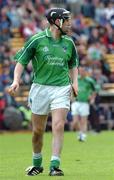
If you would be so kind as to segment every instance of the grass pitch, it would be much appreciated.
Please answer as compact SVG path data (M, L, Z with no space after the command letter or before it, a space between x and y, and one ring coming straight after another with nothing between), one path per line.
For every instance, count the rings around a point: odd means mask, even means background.
M110 132L101 132L100 134L96 134L88 133L88 137L86 142L77 142L76 136L74 132L65 133L64 144L62 155L62 162L61 167L65 173L65 177L48 177L48 170L51 153L51 133L46 133L44 137L44 145L43 152L44 156L43 159L44 173L34 177L25 176L25 170L31 163L31 156L32 152L31 143L31 137L32 137L31 133L6 133L0 134L0 180L31 180L35 179L44 180L48 180L52 179L57 180L113 180L114 178L114 131Z

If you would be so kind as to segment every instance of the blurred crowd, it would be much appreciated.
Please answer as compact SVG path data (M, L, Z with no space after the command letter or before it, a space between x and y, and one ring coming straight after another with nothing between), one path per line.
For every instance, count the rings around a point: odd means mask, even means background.
M23 122L23 126L27 126L27 122L30 118L30 113L28 109L21 104L18 104L15 100L15 98L9 96L6 91L7 86L11 84L13 77L13 73L15 65L15 60L14 62L13 57L17 50L17 48L12 47L10 43L14 36L13 32L14 29L18 29L20 33L25 42L29 37L43 30L47 26L47 22L45 18L45 11L49 8L56 6L60 7L64 7L72 12L72 31L71 35L77 47L78 52L79 56L80 64L86 67L87 75L93 77L99 85L102 90L104 83L114 83L114 75L112 71L111 73L110 67L106 60L105 55L108 54L114 54L114 0L79 0L81 1L73 0L22 0L0 0L0 128L10 129L7 125L3 123L5 118L5 113L6 108L11 107L18 109L22 116L22 120L28 120ZM90 122L93 129L99 131L100 127L100 122L105 122L109 120L113 120L109 123L109 127L111 130L114 126L112 122L114 121L114 112L113 107L103 106L105 107L99 107L100 97L98 96L95 103L91 108ZM24 73L22 77L21 84L30 85L32 81L32 68L30 63ZM65 128L68 130L70 129L69 125L72 120L71 115L69 111ZM47 130L50 129L50 123L51 119L49 115L49 129L47 126Z

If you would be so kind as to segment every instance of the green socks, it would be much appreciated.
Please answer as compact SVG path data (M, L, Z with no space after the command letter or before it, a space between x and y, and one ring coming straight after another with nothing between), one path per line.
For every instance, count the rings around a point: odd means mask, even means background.
M42 154L40 153L33 153L33 166L37 167L41 167L42 165ZM59 168L60 164L60 158L55 156L52 156L50 164L50 169L54 168L52 167Z
M53 166L54 167L58 168L60 166L60 162L57 160L52 160L50 164L50 170Z
M59 168L60 164L60 158L55 156L52 156L50 164L50 169L54 167Z
M37 167L41 167L42 161L42 157L41 153L33 153L33 166Z

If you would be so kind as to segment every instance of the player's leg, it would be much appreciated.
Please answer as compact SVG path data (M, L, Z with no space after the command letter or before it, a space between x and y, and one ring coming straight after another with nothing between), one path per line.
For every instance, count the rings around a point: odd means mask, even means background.
M78 130L79 128L79 110L80 106L79 102L74 101L73 103L72 101L71 108L72 118L73 116L72 120L71 125L71 130Z
M81 116L80 119L80 130L84 132L85 134L87 132L88 122L88 116Z
M43 171L42 164L42 154L41 154L43 143L43 136L45 129L46 125L47 115L37 115L32 113L32 130L33 134L32 138L33 154L33 166L28 168L27 168L26 172L27 170L27 175L34 176L32 175L36 175L42 172Z
M88 126L88 116L81 116L80 119L80 123L79 136L79 140L81 141L85 141L86 137L87 130Z
M87 124L87 120L86 117L82 116L84 117L80 117L79 115L73 115L73 120L71 125L72 129L72 130L76 130L78 132L78 136L77 137L79 141L84 141L86 137L87 126L86 122Z
M80 110L79 108L80 118L80 122L79 137L80 142L81 141L85 141L86 137L87 130L88 128L88 116L90 112L88 111L90 111L89 108L89 104L87 103L81 103Z
M73 116L71 124L71 130L76 130L77 132L80 128L79 116L77 115L71 115Z
M51 101L50 107L52 114L52 131L53 135L52 144L52 154L50 166L50 171L49 175L52 176L60 176L64 175L63 171L59 169L60 163L60 157L62 149L63 143L64 130L64 126L67 114L70 107L70 97L71 87L69 84L68 86L58 87L54 87L51 92L52 96L51 97L52 100Z
M66 118L68 111L67 109L63 108L59 109L56 109L52 111L52 131L53 135L52 144L52 156L51 158L50 171L51 169L50 174L51 176L56 175L60 176L64 175L63 170L62 172L59 168L60 164L60 157L62 149L63 144L64 132L64 126Z
M71 111L73 119L71 125L71 130L75 130L79 132L80 130L80 115L79 117L80 113L79 111L80 109L80 105L81 107L80 102L76 102L76 101L72 103L71 106ZM78 138L79 140L79 136L78 134Z
M49 94L47 88L47 86L37 84L33 83L31 87L31 89L29 95L28 102L32 112L32 121L33 135L32 139L33 151L33 164L32 168L27 169L27 174L30 175L36 175L43 171L42 166L41 168L42 160L42 156L41 152L43 144L43 136L45 129L47 118L47 116L49 112L49 103L50 105L49 98Z

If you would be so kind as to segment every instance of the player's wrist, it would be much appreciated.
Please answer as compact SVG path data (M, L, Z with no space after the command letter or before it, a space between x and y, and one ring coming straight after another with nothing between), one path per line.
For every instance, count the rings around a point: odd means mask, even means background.
M19 86L19 81L18 80L14 80L12 84L18 84Z
M18 83L19 85L20 80L18 78L14 78L13 83Z

